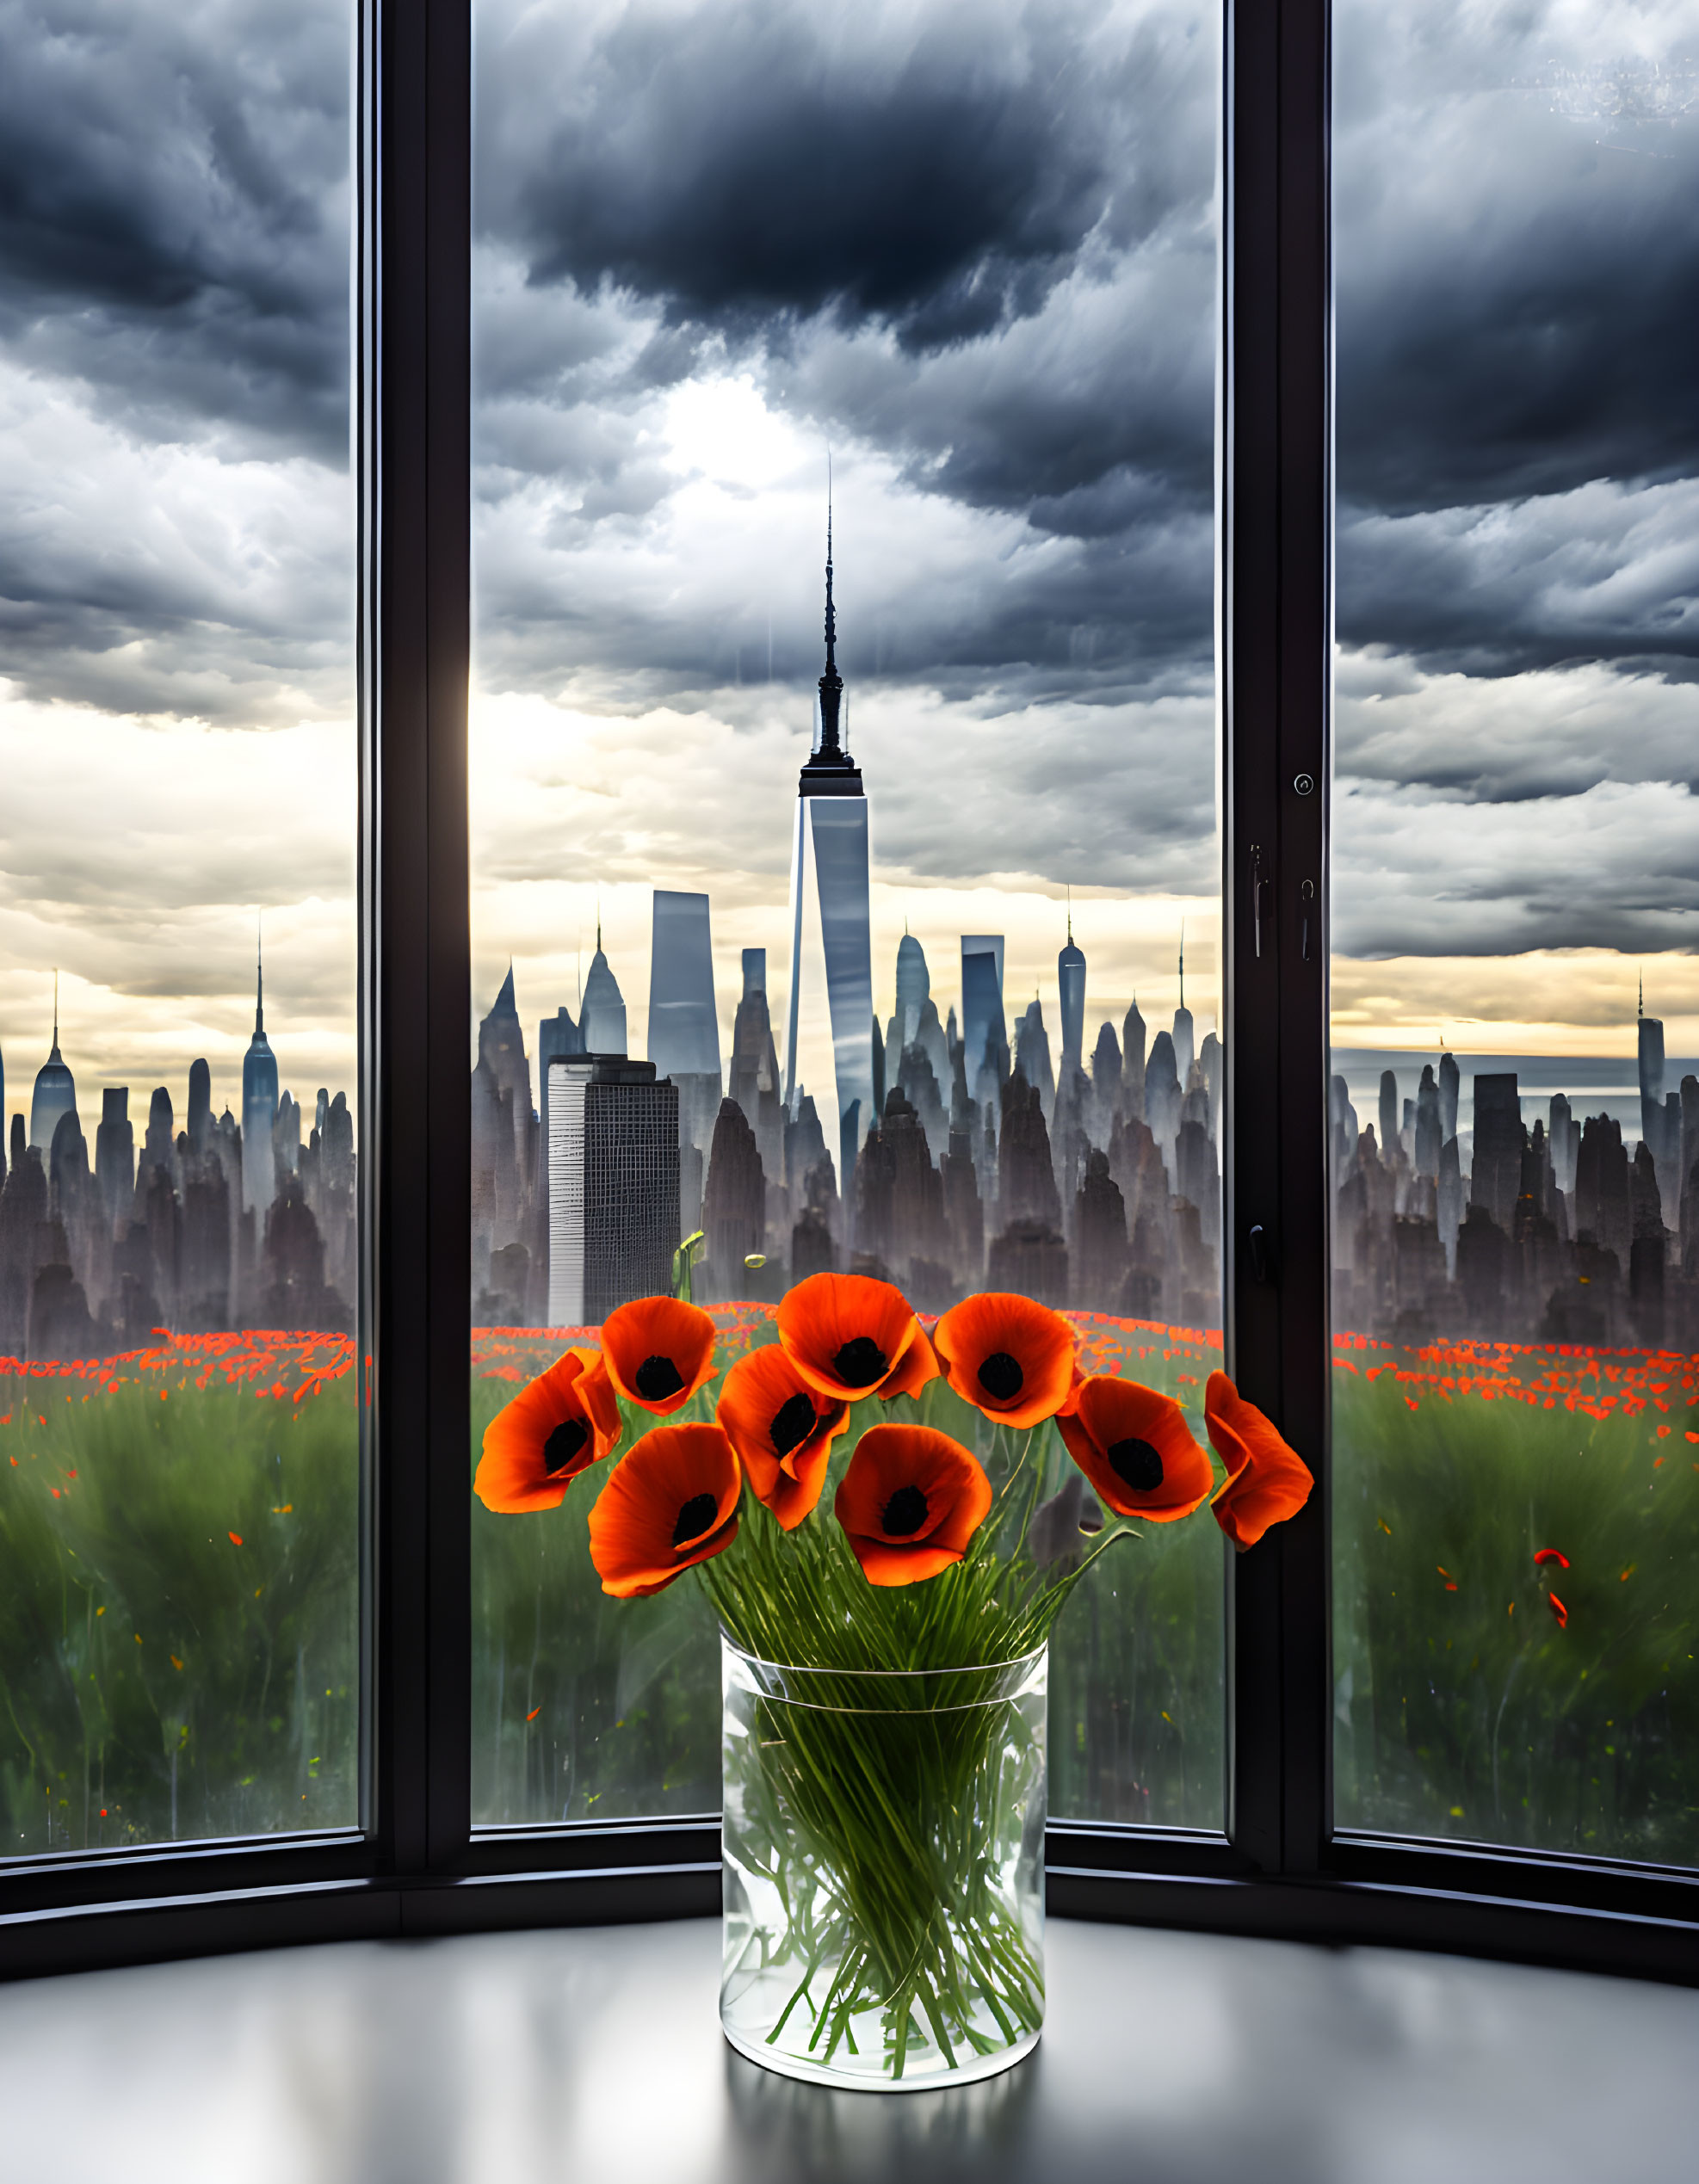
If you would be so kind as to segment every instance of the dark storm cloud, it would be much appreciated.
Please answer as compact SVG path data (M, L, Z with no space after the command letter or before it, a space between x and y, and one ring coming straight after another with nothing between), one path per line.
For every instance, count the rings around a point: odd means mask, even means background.
M1699 444L1699 384L1691 365L1699 301L1699 120L1691 110L1699 44L1678 10L1638 9L1631 24L1588 30L1596 48L1628 34L1642 40L1638 58L1605 60L1575 46L1575 22L1551 4L1501 11L1442 2L1418 10L1354 8L1344 17L1336 80L1338 475L1346 497L1391 514L1564 492L1598 478L1663 478L1690 472Z
M0 0L0 331L14 360L36 373L80 381L100 389L103 409L158 440L232 429L268 447L304 448L338 464L346 459L349 25L345 7L317 0L281 11L261 0L177 9L115 0Z
M774 319L831 312L846 325L877 320L916 351L973 339L1036 310L1100 225L1124 240L1159 223L1175 201L1159 127L1129 159L1125 141L1128 93L1139 89L1141 121L1166 59L1158 37L1134 37L1093 66L1102 9L940 9L918 31L871 15L853 40L825 15L768 0L695 11L624 9L592 35L516 172L511 128L517 96L535 93L539 39L486 34L479 51L485 156L480 203L486 229L524 242L534 281L572 280L587 291L603 281L664 302L669 318L754 331Z
M1699 673L1699 482L1688 479L1634 488L1602 479L1541 498L1395 515L1343 503L1338 510L1338 620L1345 642L1372 642L1419 657L1428 669L1498 676L1585 659L1655 666L1687 679Z

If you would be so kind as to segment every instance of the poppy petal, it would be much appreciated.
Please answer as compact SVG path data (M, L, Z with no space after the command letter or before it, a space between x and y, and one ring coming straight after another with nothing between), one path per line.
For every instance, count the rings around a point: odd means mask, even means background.
M941 1367L935 1350L924 1329L917 1328L916 1336L877 1391L881 1401L887 1402L900 1395L917 1395L923 1387L940 1376Z
M876 1394L909 1392L936 1375L936 1363L928 1345L917 1360L908 1358L912 1347L925 1341L912 1307L894 1286L867 1277L820 1273L793 1286L779 1305L776 1323L781 1342L806 1380L819 1391L838 1401L855 1402Z
M723 1551L736 1536L742 1472L727 1433L716 1423L657 1428L640 1437L614 1470L589 1515L590 1556L607 1594L620 1597L644 1597L666 1589L684 1570Z
M835 1496L834 1511L870 1583L897 1587L929 1578L961 1559L992 1503L990 1480L970 1451L942 1432L919 1426L884 1423L863 1432Z
M1548 1592L1548 1598L1550 1609L1560 1628L1566 1627L1569 1614L1566 1607L1554 1593Z
M821 1396L802 1376L781 1345L770 1342L750 1352L727 1371L717 1406L717 1418L729 1436L753 1491L787 1530L794 1529L816 1507L824 1487L831 1442L848 1428L849 1405Z
M559 1507L572 1478L611 1452L622 1430L616 1397L599 1353L587 1348L571 1348L510 1402L486 1428L473 1486L477 1495L493 1512L515 1513Z
M630 1402L658 1416L667 1416L681 1408L714 1375L716 1330L712 1317L700 1307L668 1296L639 1299L617 1308L604 1322L601 1330L602 1350L609 1376L619 1393Z
M1066 1406L1073 1386L1076 1343L1072 1328L1057 1311L1023 1296L987 1292L971 1297L941 1318L932 1339L953 1391L986 1415L1018 1428L1032 1427Z
M1159 1523L1177 1521L1195 1510L1209 1496L1214 1477L1208 1457L1191 1433L1177 1403L1142 1384L1108 1376L1089 1376L1081 1383L1072 1410L1058 1416L1057 1427L1070 1453L1101 1499L1115 1513Z
M1568 1558L1560 1551L1554 1548L1547 1548L1536 1552L1533 1558L1537 1567L1554 1562L1566 1570L1571 1567Z
M1257 1407L1241 1397L1229 1376L1220 1371L1212 1373L1206 1387L1205 1421L1211 1441L1230 1473L1212 1506L1224 1532L1241 1551L1255 1544L1272 1524L1284 1521L1303 1508L1315 1484L1310 1470Z

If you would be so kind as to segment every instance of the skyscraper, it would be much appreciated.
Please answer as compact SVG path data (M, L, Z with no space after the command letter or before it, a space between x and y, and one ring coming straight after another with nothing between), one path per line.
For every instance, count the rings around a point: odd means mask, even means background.
M1087 960L1072 939L1070 910L1066 946L1059 953L1058 972L1060 1000L1061 1067L1064 1073L1079 1070L1083 1064L1083 1031Z
M921 941L905 930L898 949L895 979L896 1000L892 1033L887 1044L895 1047L898 1054L918 1035L926 1003L930 997L930 977Z
M627 1051L627 1014L623 996L602 948L601 924L598 917L596 952L584 985L579 1025L584 1051L591 1055L623 1056Z
M584 1041L579 1025L575 1023L567 1008L561 1006L554 1016L541 1019L538 1028L537 1062L539 1077L540 1125L543 1151L541 1164L546 1191L547 1168L548 1074L552 1060L584 1052Z
M40 1149L45 1160L51 1151L54 1132L62 1116L76 1113L76 1093L72 1074L63 1060L59 1042L58 1007L58 975L55 972L53 1033L49 1058L37 1073L32 1101L28 1144Z
M556 1058L549 1065L548 1208L549 1212L548 1317L552 1326L596 1323L623 1302L670 1291L672 1254L680 1241L677 1089L669 1082L658 1080L652 1062L590 1055Z
M263 997L263 957L256 959L256 999L255 1031L244 1058L242 1080L243 1195L245 1206L256 1213L256 1244L263 1235L263 1216L275 1196L275 1166L272 1134L278 1106L279 1071L264 1030Z
M796 1093L802 946L810 845L824 957L839 1116L840 1185L847 1201L854 1164L862 1139L878 1120L874 1110L870 926L868 811L860 771L840 740L843 683L836 665L831 521L829 515L825 594L825 669L819 681L820 742L800 774L791 879L792 940L785 1092L788 1107Z
M1665 1064L1664 1025L1662 1020L1644 1015L1643 979L1640 985L1637 1014L1637 1051L1642 1141L1647 1144L1660 1170L1665 1163L1664 1083Z
M1194 1018L1184 1002L1184 965L1183 926L1178 958L1179 1001L1173 1021L1173 1041L1177 1074L1181 1092L1185 1092L1195 1052Z
M963 1042L965 1069L970 1095L977 1097L975 1078L985 1058L988 1036L1005 1055L1008 1045L1003 1000L1004 935L963 935L961 941L963 1007Z
M657 889L653 896L647 1054L658 1076L670 1079L678 1093L681 1142L708 1152L724 1089L714 990L708 895Z

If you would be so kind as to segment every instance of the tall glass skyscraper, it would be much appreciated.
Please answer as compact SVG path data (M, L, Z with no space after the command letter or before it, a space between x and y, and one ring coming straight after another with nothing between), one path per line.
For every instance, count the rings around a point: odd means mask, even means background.
M786 1103L795 1097L802 953L810 843L825 972L839 1118L839 1187L847 1198L859 1145L878 1118L874 1113L869 884L868 810L860 771L841 743L840 722L843 684L836 665L831 526L829 521L826 564L825 669L819 680L820 742L800 774L791 880L792 939L786 1069Z

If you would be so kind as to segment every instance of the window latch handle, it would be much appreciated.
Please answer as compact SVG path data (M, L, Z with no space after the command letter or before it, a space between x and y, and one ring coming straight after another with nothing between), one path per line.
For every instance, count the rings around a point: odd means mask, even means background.
M1252 1280L1259 1285L1266 1285L1270 1280L1270 1263L1265 1230L1261 1224L1250 1227L1247 1238L1249 1261Z
M1301 885L1301 931L1302 959L1307 962L1310 959L1311 911L1315 898L1315 888L1313 883L1307 878Z
M1251 897L1252 911L1254 954L1259 960L1263 954L1263 911L1264 884L1262 867L1262 852L1259 845L1252 844L1251 850Z

